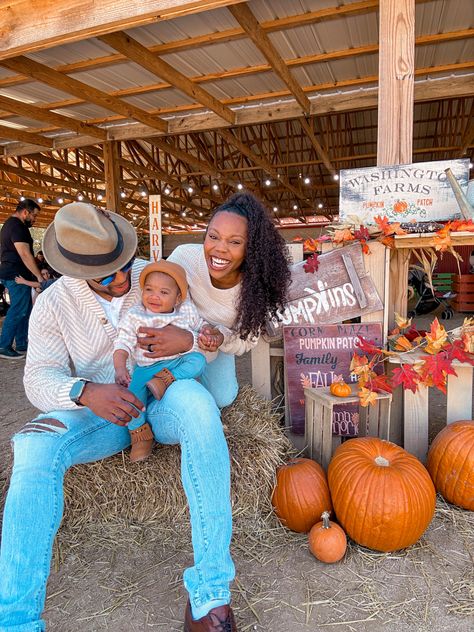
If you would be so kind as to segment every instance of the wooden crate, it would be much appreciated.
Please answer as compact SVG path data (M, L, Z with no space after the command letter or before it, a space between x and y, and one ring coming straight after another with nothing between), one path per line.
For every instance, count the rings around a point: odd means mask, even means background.
M429 411L429 387L419 385L417 390L414 394L409 390L403 390L403 447L421 461L425 463L428 451ZM458 376L449 375L447 381L447 424L459 420L472 418L473 392L472 382L473 378L473 366L467 363L461 363L455 360L452 364ZM404 363L415 363L421 359L422 354L418 352L407 354L404 358ZM397 357L391 357L388 362L398 365L401 360Z
M356 387L352 386L352 396L343 398L332 395L329 388L305 388L305 440L307 455L321 464L326 471L334 450L341 442L342 437L332 435L333 422L333 412L334 406L344 403L359 403L359 399L356 393ZM367 407L359 407L359 436L376 436L389 440L390 424L390 411L392 396L388 393L378 393L375 405Z
M453 290L456 294L452 304L453 309L460 312L474 312L474 274L464 274L462 275L454 275Z

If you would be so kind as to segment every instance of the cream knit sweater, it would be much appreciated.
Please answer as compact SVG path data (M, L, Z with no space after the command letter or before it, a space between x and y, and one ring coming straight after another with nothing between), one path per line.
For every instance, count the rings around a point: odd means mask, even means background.
M217 326L224 336L224 341L218 350L231 354L240 355L249 350L257 344L258 338L253 337L243 340L232 330L236 315L236 306L239 300L240 284L230 289L218 289L212 285L204 255L203 245L198 244L186 244L177 247L168 258L168 260L180 264L186 271L190 295L201 317L210 324Z

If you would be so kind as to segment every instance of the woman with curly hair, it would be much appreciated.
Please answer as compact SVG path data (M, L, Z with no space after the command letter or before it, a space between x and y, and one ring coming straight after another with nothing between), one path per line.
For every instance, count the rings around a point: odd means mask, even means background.
M211 217L205 236L204 244L186 244L177 247L167 260L180 264L186 270L190 296L196 306L201 317L211 325L198 335L199 348L208 352L217 352L217 357L210 357L200 381L213 395L219 407L227 406L235 399L238 389L235 367L235 355L240 355L255 346L269 316L273 316L284 306L290 279L290 271L285 243L264 206L250 193L237 193L216 209ZM141 347L151 350L150 357L159 357L177 349L182 351L192 343L184 331L168 328L166 332L142 329Z

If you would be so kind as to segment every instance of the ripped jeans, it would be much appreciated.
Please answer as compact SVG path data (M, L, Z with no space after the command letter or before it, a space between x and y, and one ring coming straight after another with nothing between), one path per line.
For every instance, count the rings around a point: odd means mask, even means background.
M63 509L63 480L66 470L73 465L99 460L119 452L130 444L129 431L94 415L89 409L63 410L41 415L22 429L14 438L14 466L5 507L0 557L0 632L42 632L46 628L41 616L44 605L54 538L61 522ZM234 567L229 550L231 535L230 474L229 456L216 401L204 387L193 379L173 382L159 402L153 401L148 408L148 420L158 442L165 444L181 444L181 478L190 509L194 565L184 571L184 583L189 595L194 619L203 616L212 608L230 602L229 585L234 576ZM224 398L230 395L229 386L223 380ZM231 355L221 360L229 369Z

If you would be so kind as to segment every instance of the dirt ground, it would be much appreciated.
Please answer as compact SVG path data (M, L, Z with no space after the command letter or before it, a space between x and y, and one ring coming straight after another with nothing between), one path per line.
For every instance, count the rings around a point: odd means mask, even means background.
M240 525L232 548L238 577L233 586L233 604L240 632L253 630L269 632L298 632L333 629L342 632L378 632L382 627L389 632L448 632L465 632L474 630L474 514L454 508L438 499L435 517L422 539L409 550L381 555L351 544L343 561L334 565L325 565L315 560L308 551L305 536L290 533L279 527L262 529L252 525ZM181 631L186 597L181 580L181 572L190 562L192 553L188 529L174 529L155 523L122 525L91 525L77 533L61 530L57 540L45 614L49 632L60 632L113 630L117 632L152 630ZM10 464L9 437L35 414L24 394L22 383L23 361L0 360L0 487ZM443 424L443 400L439 397L432 402L431 434ZM250 359L245 357L238 362L241 383L250 382Z

